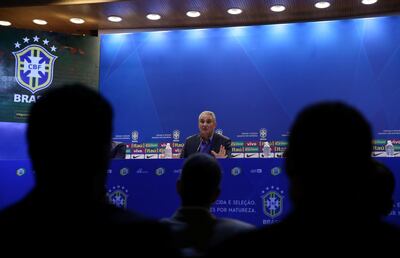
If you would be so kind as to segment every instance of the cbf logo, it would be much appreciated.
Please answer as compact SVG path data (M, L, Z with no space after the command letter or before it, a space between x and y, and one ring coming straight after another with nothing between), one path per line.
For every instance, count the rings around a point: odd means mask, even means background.
M215 132L216 134L223 135L223 130L221 129L216 129Z
M108 198L109 202L119 208L123 208L126 209L127 207L128 194L128 190L123 186L117 185L119 186L115 186L108 190Z
M260 138L263 139L261 140L266 139L267 135L267 130L265 128L261 128L259 132Z
M16 175L18 176L22 176L26 174L26 169L24 168L20 168L16 170Z
M163 176L161 175L165 174L165 168L161 167L160 167L155 170L155 174L158 176Z
M173 133L173 140L178 141L179 141L180 135L180 131L178 130L174 130Z
M132 131L131 135L132 141L137 142L139 137L139 132L135 130L133 131Z
M282 214L283 208L283 201L284 195L283 197L284 192L278 187L270 186L272 187L266 187L262 192L263 195L261 196L263 209L264 214L270 218L273 219L277 217Z
M233 169L232 167L231 174L234 176L239 176L237 175L241 174L241 168L239 167L234 167Z
M40 38L36 36L32 38L34 43L38 43L29 45L18 51L12 52L15 58L15 77L18 84L29 91L33 94L50 86L53 80L54 68L54 64L57 57L49 52L43 47L39 45L38 46ZM31 39L27 37L23 38L23 43L28 43ZM21 48L21 44L18 42L14 43L16 49ZM49 42L47 39L42 40L44 45L48 46ZM50 49L54 53L57 48L53 45Z
M129 169L125 167L121 169L120 170L120 174L121 176L125 176L128 175L129 171Z

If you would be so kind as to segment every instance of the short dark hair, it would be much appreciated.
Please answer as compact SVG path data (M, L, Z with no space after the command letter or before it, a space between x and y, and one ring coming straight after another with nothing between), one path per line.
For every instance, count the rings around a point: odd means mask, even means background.
M221 181L221 170L219 165L216 159L208 155L201 153L197 153L190 156L184 163L180 179L181 181L181 195L183 203L189 203L192 205L209 205L210 198L215 192L219 190L219 186Z
M112 128L112 120L113 116L112 109L109 103L95 91L82 85L76 84L72 85L66 85L49 91L40 98L31 108L28 120L27 137L31 159L38 179L44 171L55 167L59 170L69 166L76 166L76 161L84 161L79 167L89 168L93 171L104 169L108 164L108 158L110 149Z

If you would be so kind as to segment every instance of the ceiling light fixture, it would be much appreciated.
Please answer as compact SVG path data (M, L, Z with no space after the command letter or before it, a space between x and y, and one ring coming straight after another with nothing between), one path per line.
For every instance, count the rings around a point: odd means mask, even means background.
M362 0L362 4L367 5L375 4L378 0Z
M189 11L185 14L189 17L193 17L192 18L198 17L202 14L200 12L196 11Z
M39 19L35 19L34 18L33 23L40 25L46 25L47 23L47 21Z
M147 17L147 19L152 20L157 20L161 19L161 16L158 14L149 14L145 17Z
M115 22L115 23L123 21L122 20L122 18L118 16L109 16L107 19L111 22Z
M238 8L232 8L227 10L228 13L233 15L237 15L242 13L242 10Z
M72 18L71 17L70 22L76 24L81 24L85 23L85 20L84 20L80 18Z
M0 26L10 26L11 24L11 22L7 21L0 21Z
M315 5L316 8L320 9L324 9L330 7L331 4L329 2L325 1L320 1L322 2L317 2Z
M282 5L275 5L271 7L270 10L274 12L281 12L285 11L286 7Z

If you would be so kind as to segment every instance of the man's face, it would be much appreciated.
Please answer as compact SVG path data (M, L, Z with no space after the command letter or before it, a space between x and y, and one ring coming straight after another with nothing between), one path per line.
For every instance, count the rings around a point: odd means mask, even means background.
M210 114L204 113L205 114L201 114L199 120L199 129L201 137L206 138L210 138L213 132L216 127L216 124L213 118Z

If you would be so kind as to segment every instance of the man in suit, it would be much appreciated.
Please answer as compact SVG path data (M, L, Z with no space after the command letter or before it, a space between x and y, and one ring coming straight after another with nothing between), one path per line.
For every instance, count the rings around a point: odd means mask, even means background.
M195 153L199 152L206 153L212 155L217 158L225 158L230 157L231 153L231 141L229 138L214 132L216 127L216 117L214 113L210 111L203 111L199 116L198 122L199 130L199 134L193 135L189 137L185 140L185 143L180 156L182 158L186 158Z
M162 222L170 226L175 236L175 240L178 247L182 250L184 255L202 255L210 248L221 243L226 240L241 233L247 232L256 228L252 225L235 219L223 218L216 218L210 211L210 206L216 201L219 196L220 192L221 170L216 160L212 157L203 153L196 153L187 159L183 167L181 175L176 185L177 191L181 199L181 205L171 217L162 220Z

